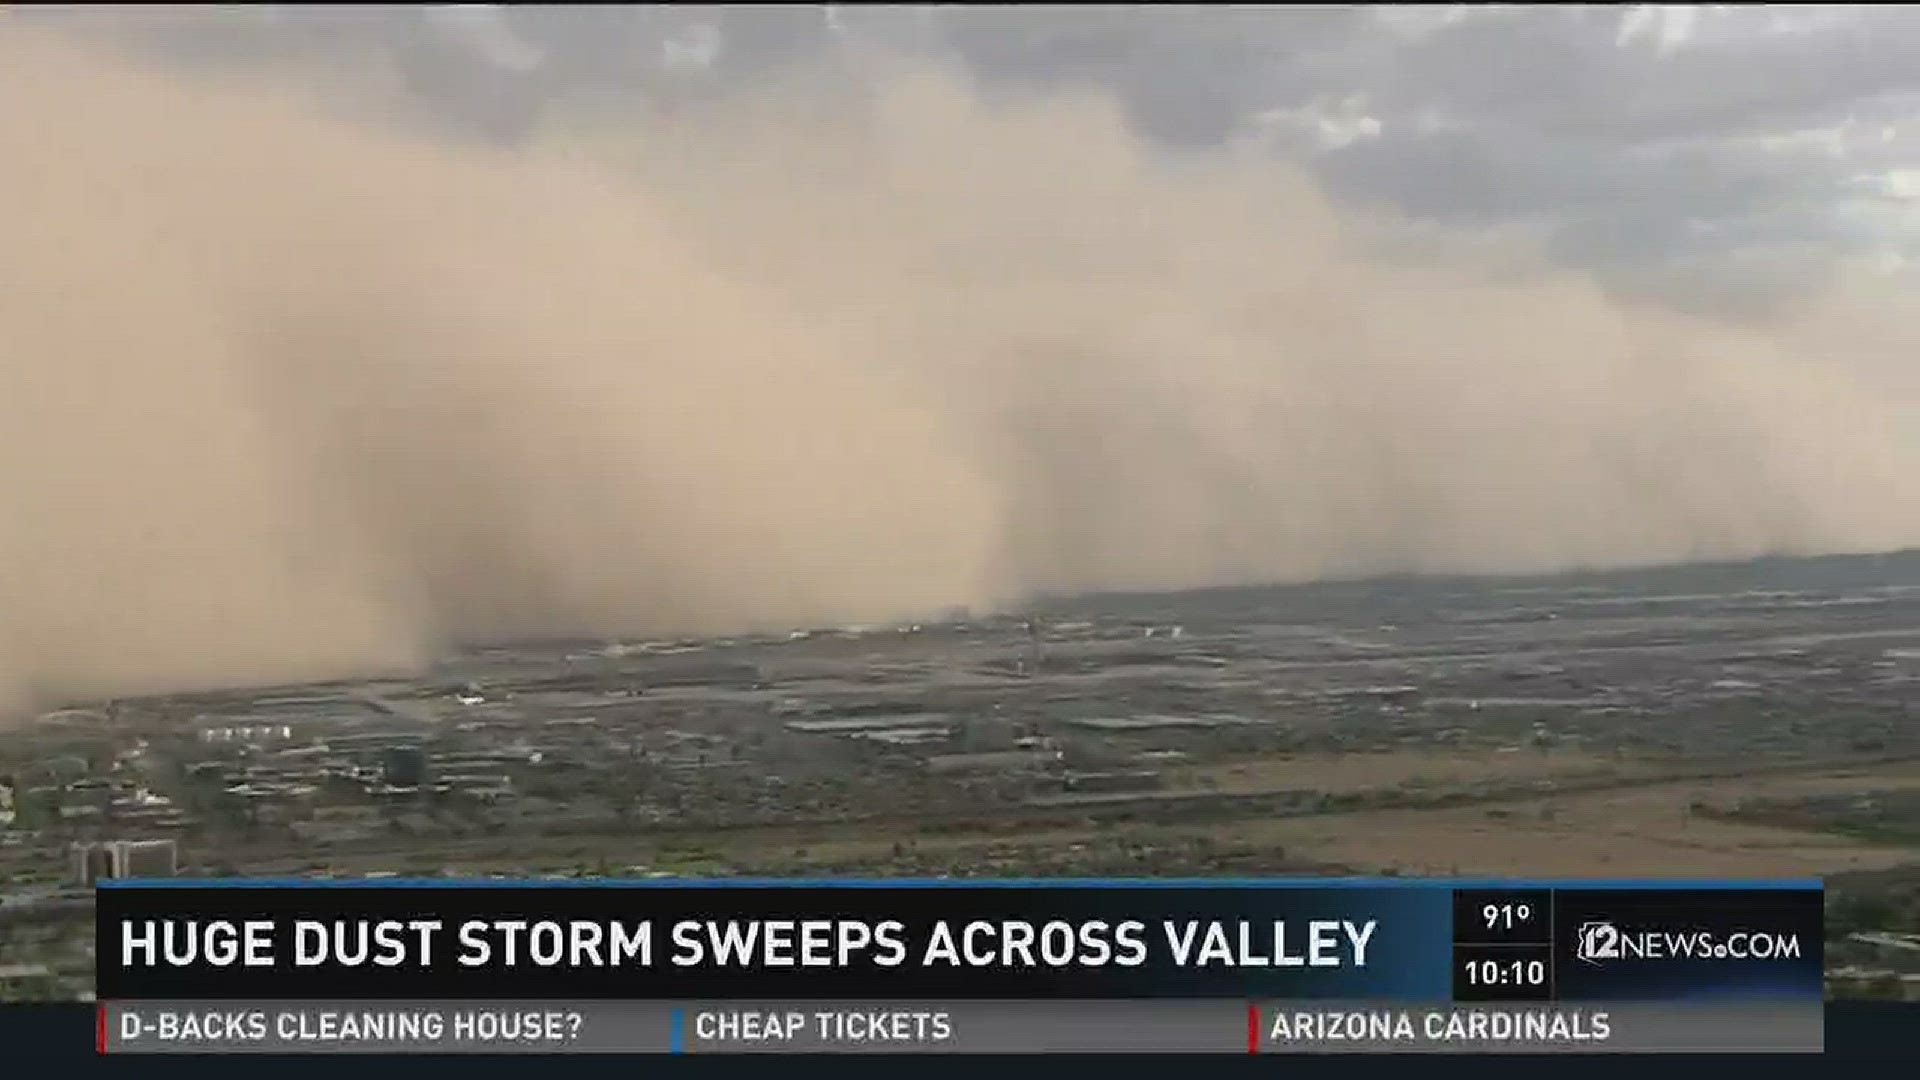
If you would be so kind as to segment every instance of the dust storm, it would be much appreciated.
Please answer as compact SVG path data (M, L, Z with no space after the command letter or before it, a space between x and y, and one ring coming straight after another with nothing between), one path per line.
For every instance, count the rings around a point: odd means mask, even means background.
M518 148L474 147L334 109L299 82L195 76L38 32L0 27L0 708L32 707L105 695L415 669L451 643L511 638L716 633L1010 607L1042 593L1298 580L1386 572L1530 572L1767 554L1887 550L1920 541L1912 387L1893 378L1916 342L1894 303L1861 283L1748 327L1612 299L1590 279L1546 264L1407 266L1373 253L1306 178L1255 152L1169 171L1100 95L1049 93L990 103L936 66L890 68L854 109L791 88L733 99L687 124L640 118L620 130L554 130Z

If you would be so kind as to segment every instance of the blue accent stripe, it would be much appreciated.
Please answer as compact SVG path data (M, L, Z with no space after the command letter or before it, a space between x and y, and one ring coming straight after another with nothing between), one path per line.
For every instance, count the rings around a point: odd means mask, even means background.
M390 878L360 879L252 878L213 878L101 879L97 888L291 888L621 888L626 889L837 888L907 889L1064 888L1087 889L1137 888L1268 889L1452 889L1817 890L1825 888L1819 879L1731 880L1699 879L1573 879L1553 880L1462 878L1185 878L1085 879L765 878L737 877L725 878L594 879L588 878L538 879Z
M681 1009L674 1009L671 1014L671 1022L669 1052L673 1054L685 1054L685 1011Z

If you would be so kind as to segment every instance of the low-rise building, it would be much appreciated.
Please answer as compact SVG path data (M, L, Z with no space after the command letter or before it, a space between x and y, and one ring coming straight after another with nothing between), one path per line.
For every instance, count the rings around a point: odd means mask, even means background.
M71 850L71 872L75 885L90 887L102 878L154 878L175 876L178 871L177 842L170 839L122 840L76 843Z

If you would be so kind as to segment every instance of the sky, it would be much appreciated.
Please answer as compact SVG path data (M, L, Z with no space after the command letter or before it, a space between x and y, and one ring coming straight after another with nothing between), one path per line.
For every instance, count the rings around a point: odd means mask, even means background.
M1250 148L1303 164L1337 203L1402 216L1391 243L1406 251L1517 234L1614 287L1709 313L1750 318L1845 271L1920 277L1920 10L1895 6L1134 6L438 7L264 7L93 13L46 8L15 17L80 22L186 64L380 59L391 64L407 97L458 136L511 143L584 114L605 125L791 80L840 80L855 110L859 83L892 57L956 63L987 93L1092 88L1116 94L1133 129L1170 159Z

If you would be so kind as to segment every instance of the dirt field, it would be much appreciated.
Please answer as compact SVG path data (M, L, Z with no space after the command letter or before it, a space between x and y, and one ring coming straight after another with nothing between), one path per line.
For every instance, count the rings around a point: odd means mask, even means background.
M1673 765L1664 759L1628 759L1572 750L1466 750L1445 753L1426 750L1341 754L1315 753L1280 756L1253 761L1180 770L1169 777L1170 788L1206 787L1227 795L1307 789L1330 794L1346 794L1400 786L1423 787L1599 775L1603 774L1624 778L1655 774Z
M808 863L884 858L896 841L908 841L919 851L953 854L1015 849L1033 852L1126 839L1139 844L1179 843L1203 837L1221 851L1269 852L1275 872L1303 863L1341 865L1357 873L1451 874L1534 877L1814 877L1920 861L1920 848L1869 843L1832 834L1730 822L1694 811L1694 806L1725 807L1739 800L1920 787L1920 762L1774 776L1647 783L1586 793L1491 802L1456 808L1373 810L1270 818L1240 817L1196 825L1155 824L1150 816L1123 825L1040 827L1002 836L875 836L827 831L808 837L737 837L735 844L769 854L780 846L804 848ZM1282 778L1307 774L1320 789L1356 793L1394 789L1422 777L1460 790L1488 782L1587 774L1599 760L1575 755L1391 754L1306 756L1233 766L1222 773L1249 791L1281 787ZM1650 776L1671 763L1648 758L1633 766Z
M1781 797L1920 785L1920 766L1905 764L1880 770L1844 771L1815 775L1683 782L1455 809L1376 811L1240 824L1234 831L1235 841L1277 845L1289 851L1373 871L1551 877L1820 876L1844 871L1882 868L1920 860L1920 848L1872 844L1829 834L1729 822L1691 812L1692 804L1723 805L1740 798Z

